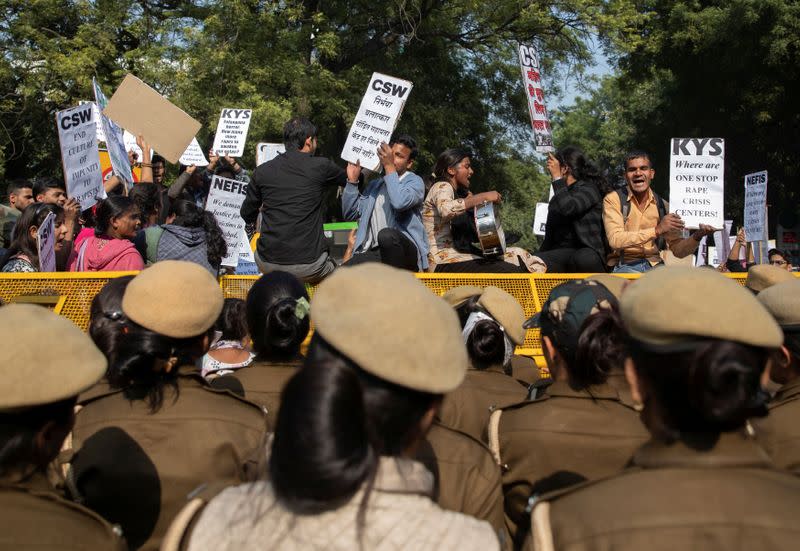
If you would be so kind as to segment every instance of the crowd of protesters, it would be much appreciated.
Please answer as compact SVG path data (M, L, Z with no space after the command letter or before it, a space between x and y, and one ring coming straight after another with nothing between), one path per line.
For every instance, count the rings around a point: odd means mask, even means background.
M3 272L39 272L37 232L48 216L55 218L55 255L58 270L138 272L112 278L92 300L88 334L39 304L0 305L0 326L11 341L0 353L0 533L0 548L220 550L275 549L586 549L793 549L798 539L794 510L800 503L800 433L795 422L800 402L800 289L787 252L771 249L768 264L738 263L747 237L741 232L725 268L748 273L743 285L712 270L663 265L666 259L688 257L714 228L704 226L686 235L681 221L649 187L654 174L647 153L633 151L626 160L625 190L612 190L580 150L567 147L547 160L554 187L544 244L539 255L512 247L489 257L476 245L473 209L503 200L498 192L470 193L471 154L452 148L441 154L429 179L412 173L418 153L414 139L403 134L377 149L384 173L366 183L360 166L316 158L316 128L298 117L284 126L287 152L247 173L234 158L211 155L209 167L184 167L172 187L164 186L165 165L142 139L141 181L129 188L115 177L106 182L107 197L83 213L58 180L13 181L3 213ZM261 274L243 299L225 298L217 279L227 250L222 230L204 205L214 175L249 184L240 215L259 235L254 253ZM410 272L540 272L557 270L601 272L556 286L532 318L509 291L497 287L457 286L438 297ZM341 266L326 249L322 231L324 192L341 185L344 217L359 221ZM548 375L516 351L535 330ZM605 272L642 274L631 280Z

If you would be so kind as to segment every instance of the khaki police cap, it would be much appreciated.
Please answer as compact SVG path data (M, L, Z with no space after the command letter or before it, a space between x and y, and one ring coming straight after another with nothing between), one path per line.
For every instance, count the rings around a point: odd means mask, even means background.
M623 291L629 284L629 280L625 278L620 277L609 274L595 274L585 278L588 280L593 280L598 282L608 289L619 301Z
M70 321L41 306L26 304L11 304L0 308L0 330L9 340L0 352L0 410L10 410L52 403L76 396L96 383L105 373L107 364L106 359L88 336Z
M477 303L484 308L502 327L512 342L518 345L522 344L524 340L526 330L523 328L526 318L522 307L514 297L505 291L493 286L485 288Z
M688 267L663 267L646 274L627 288L620 300L621 312L627 328L632 337L642 342L654 345L671 345L690 342L697 338L713 338L768 348L778 348L783 340L782 332L769 313L758 301L754 295L732 280L715 271Z
M129 283L123 296L122 309L128 318L147 329L166 336L176 338L187 338L201 335L214 324L222 310L224 300L222 291L216 279L204 268L197 264L185 261L165 260L156 263L142 271Z
M758 293L777 283L785 281L789 281L796 278L792 273L785 269L767 264L759 264L751 267L748 271L745 286L755 292Z
M456 312L408 272L399 270L377 263L369 263L336 271L318 286L311 303L311 317L318 334L337 350L357 364L362 369L382 379L410 389L433 393L445 393L457 388L464 378L468 364L467 354Z
M757 298L772 315L780 326L785 329L791 329L800 330L800 280L793 278L793 280L781 282L771 286L758 294Z
M483 293L483 289L480 287L469 285L462 285L450 289L442 295L442 299L443 299L454 308L457 308L472 297L479 296Z

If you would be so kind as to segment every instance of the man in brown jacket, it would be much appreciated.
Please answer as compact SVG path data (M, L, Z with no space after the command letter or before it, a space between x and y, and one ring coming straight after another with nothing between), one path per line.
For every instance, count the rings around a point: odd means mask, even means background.
M88 337L70 322L37 305L10 305L0 308L0 328L14 335L14 345L4 347L0 352L0 445L2 452L0 464L0 549L122 550L126 548L119 527L112 526L95 513L64 498L50 482L56 473L49 469L74 421L73 410L77 395L97 382L106 370L106 360ZM42 338L58 338L57 346L42 344Z

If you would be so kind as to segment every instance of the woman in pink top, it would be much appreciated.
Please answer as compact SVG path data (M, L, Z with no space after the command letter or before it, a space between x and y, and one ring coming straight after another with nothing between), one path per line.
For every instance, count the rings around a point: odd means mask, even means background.
M129 197L113 195L100 202L96 211L96 223L94 233L78 244L74 256L70 263L70 271L127 271L144 269L144 261L132 242L140 226L140 214L138 208Z

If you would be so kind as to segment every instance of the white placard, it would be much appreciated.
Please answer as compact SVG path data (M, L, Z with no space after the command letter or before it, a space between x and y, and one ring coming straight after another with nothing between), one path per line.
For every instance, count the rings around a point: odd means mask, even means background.
M243 227L240 234L239 261L243 261L253 263L255 262L254 252L253 251L250 244L250 240L248 239L247 234Z
M380 165L380 161L377 155L377 149L380 143L389 143L393 132L398 122L404 106L413 86L411 82L375 72L372 76L355 118L351 127L341 155L342 159L352 163L360 162L362 167L376 172Z
M768 175L767 170L746 175L744 180L745 190L744 225L747 242L763 241L768 239L767 216L766 205L767 193Z
M40 272L56 272L55 245L55 214L50 212L37 230L37 244Z
M285 153L285 145L281 143L258 143L256 150L256 167L273 159L282 153Z
M136 142L136 136L126 130L123 133L123 139L126 151L132 151L136 155L136 159L138 162L142 162L143 158L141 149ZM152 158L154 154L154 150L150 147L150 158Z
M724 220L723 229L714 233L715 246L722 260L727 260L730 253L730 234L734 220Z
M97 139L105 142L114 173L131 187L134 180L124 141L124 130L117 125L102 113L108 102L107 98L97 82L93 77L93 86L96 103L96 107L95 118L99 113L104 140Z
M204 154L196 138L195 137L179 159L179 163L186 166L194 165L197 166L207 166L209 163Z
M244 153L246 140L251 119L252 109L243 109L223 108L219 119L215 136L212 148L218 155L223 156L241 157Z
M545 103L541 79L541 69L539 53L534 46L519 44L518 53L524 89L527 97L533 132L535 148L537 152L550 152L555 151L553 144L548 112Z
M670 195L669 199L671 211L681 217L687 228L696 229L703 223L719 229L723 227L724 219L724 138L672 138L671 143L670 168Z
M94 117L91 103L56 112L56 123L58 128L61 151L63 172L68 196L77 200L80 204L81 211L91 208L97 201L106 197L102 178Z
M214 215L223 233L227 247L227 254L223 259L221 264L225 266L236 267L238 263L239 253L242 243L240 234L244 231L245 223L240 214L240 210L247 191L248 184L239 181L218 176L214 176L206 202L206 210Z
M106 140L101 121L101 114L95 102L83 101L79 101L79 105L91 104L93 109L93 116L95 121L96 131L96 138L98 142L106 142Z
M549 203L536 203L533 232L536 235L544 236L546 232L546 225L549 207Z

